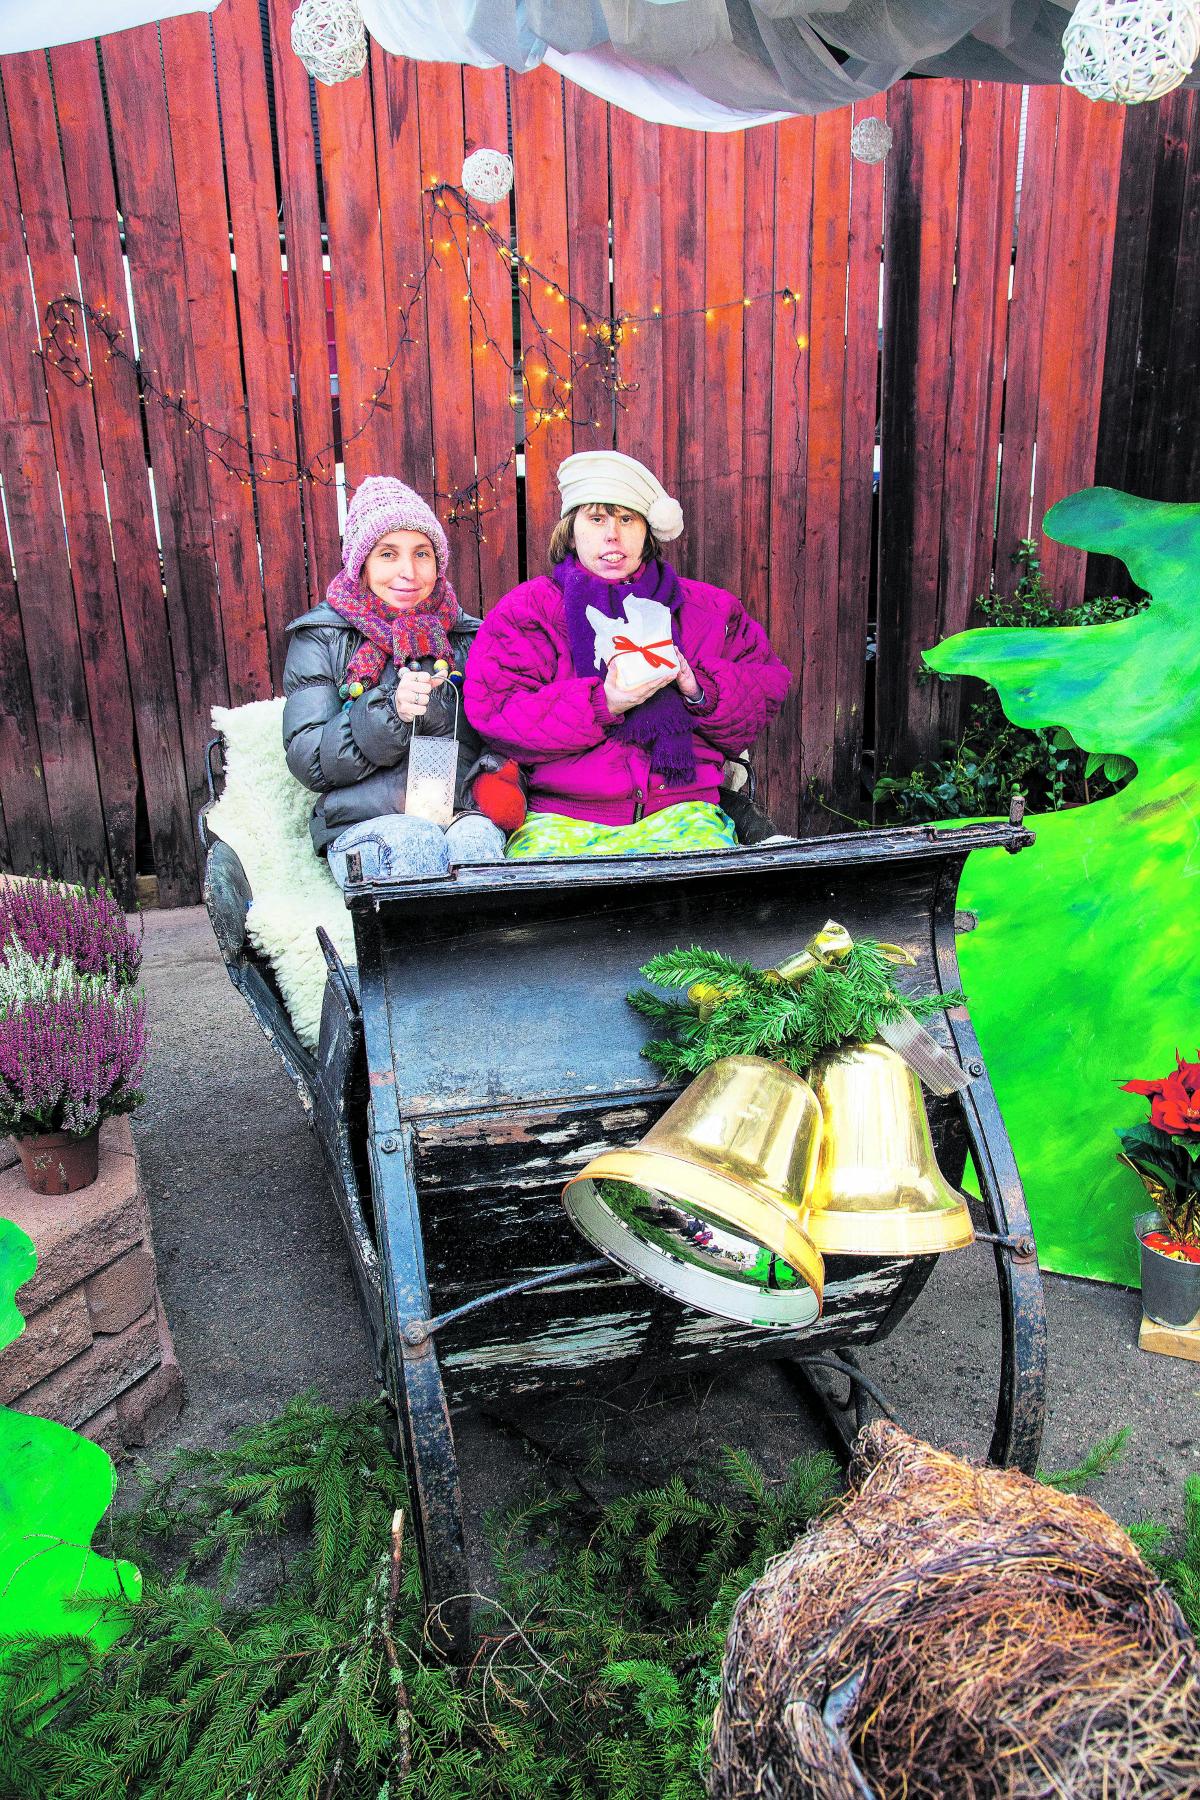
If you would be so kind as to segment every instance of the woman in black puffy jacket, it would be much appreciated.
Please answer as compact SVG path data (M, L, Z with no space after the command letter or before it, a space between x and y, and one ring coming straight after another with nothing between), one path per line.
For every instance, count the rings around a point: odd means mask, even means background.
M291 774L319 796L310 823L313 842L340 881L345 882L348 852L358 852L364 879L388 879L503 859L505 832L517 828L525 813L517 765L485 752L465 716L457 688L478 621L462 611L446 577L448 546L441 524L420 496L392 477L369 477L360 485L349 508L343 542L344 566L328 587L326 600L292 623L284 676L284 742ZM409 751L415 725L422 735L457 738L459 747L453 821L445 828L404 813Z

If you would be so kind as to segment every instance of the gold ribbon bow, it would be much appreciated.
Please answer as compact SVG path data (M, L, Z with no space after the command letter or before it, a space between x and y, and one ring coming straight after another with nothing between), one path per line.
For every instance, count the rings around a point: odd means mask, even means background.
M845 959L853 947L853 938L843 925L829 919L824 926L812 936L804 950L794 954L768 972L779 975L791 985L796 986L819 965L827 968ZM917 960L908 950L896 945L881 942L878 947L891 963L913 967Z
M898 1018L880 1025L877 1035L915 1071L931 1092L941 1096L963 1091L974 1079L965 1073L956 1060L941 1048L907 1008L903 1008ZM795 987L819 966L829 968L844 960L853 946L853 939L845 927L829 919L801 951L790 956L770 971ZM880 943L879 950L895 965L916 966L916 957L898 945Z

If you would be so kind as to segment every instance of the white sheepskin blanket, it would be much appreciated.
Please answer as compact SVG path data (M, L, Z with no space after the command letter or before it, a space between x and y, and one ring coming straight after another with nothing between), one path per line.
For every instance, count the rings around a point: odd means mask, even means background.
M231 708L213 707L213 725L224 737L226 771L223 795L208 816L211 828L240 858L254 897L246 921L249 940L269 958L299 1041L309 1050L317 1049L326 966L315 932L322 925L346 963L356 961L352 925L341 890L322 857L315 854L307 826L315 797L294 779L287 767L282 740L282 697Z

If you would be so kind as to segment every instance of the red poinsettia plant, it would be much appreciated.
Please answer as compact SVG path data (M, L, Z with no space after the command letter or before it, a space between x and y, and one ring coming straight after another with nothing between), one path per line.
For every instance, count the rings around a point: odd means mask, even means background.
M1141 1179L1162 1217L1163 1230L1149 1233L1142 1240L1151 1248L1200 1264L1200 1049L1196 1061L1186 1062L1176 1053L1177 1068L1160 1079L1126 1081L1122 1090L1144 1095L1151 1101L1150 1122L1118 1130L1123 1156Z

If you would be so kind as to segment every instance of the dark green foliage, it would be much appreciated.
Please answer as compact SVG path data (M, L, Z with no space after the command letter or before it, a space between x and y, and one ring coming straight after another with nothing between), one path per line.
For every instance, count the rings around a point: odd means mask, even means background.
M147 1486L141 1511L120 1525L143 1564L157 1544L169 1550L173 1573L146 1576L142 1603L126 1610L129 1631L116 1655L94 1658L73 1703L31 1742L6 1736L7 1706L0 1707L0 1768L20 1771L12 1792L27 1800L53 1795L106 1800L145 1795L172 1800L272 1800L320 1794L332 1761L343 1758L347 1780L333 1792L374 1797L395 1751L395 1691L387 1681L387 1547L393 1508L403 1500L402 1482L388 1449L378 1408L362 1405L341 1416L302 1397L271 1424L240 1434L226 1453L179 1453L164 1481ZM410 1568L393 1629L415 1645L419 1585ZM32 1646L23 1654L25 1688L37 1682L40 1651ZM264 1584L270 1597L254 1604L242 1593ZM358 1777L359 1766L379 1767L379 1781Z
M1200 1476L1191 1476L1185 1486L1183 1541L1177 1555L1164 1549L1161 1542L1146 1546L1140 1545L1151 1564L1171 1589L1193 1632L1200 1636Z
M581 1517L579 1501L542 1496L495 1528L498 1599L480 1604L478 1653L461 1681L426 1650L414 1556L406 1550L393 1586L393 1509L405 1501L382 1408L363 1403L340 1415L302 1396L277 1420L241 1434L227 1452L178 1455L164 1481L147 1485L141 1510L122 1529L146 1571L145 1601L129 1611L129 1633L109 1655L94 1658L70 1705L28 1737L12 1689L0 1699L0 1795L33 1800L703 1800L702 1771L728 1615L738 1593L834 1494L838 1472L824 1455L798 1460L784 1483L772 1487L744 1453L727 1452L716 1499L691 1490L679 1478ZM21 1650L21 1694L35 1692L54 1646ZM156 1575L148 1564L156 1548L168 1571Z
M667 1035L645 1045L642 1054L673 1080L686 1080L727 1055L758 1055L802 1074L819 1053L844 1043L870 1041L883 1023L895 1019L905 1007L920 1019L962 1000L960 992L914 999L897 991L895 967L877 943L864 939L833 967L818 966L794 988L776 975L696 946L672 951L650 960L639 972L657 988L689 988L705 983L714 993L713 1009L704 1016L694 1003L638 989L627 995L630 1006L666 1030Z
M1116 1131L1126 1159L1139 1174L1149 1176L1164 1189L1154 1200L1167 1233L1180 1244L1200 1244L1200 1139L1180 1133L1171 1133L1146 1121Z
M1081 749L1064 727L1027 730L1008 721L993 687L972 682L959 739L944 745L945 757L922 764L906 775L883 774L873 787L877 823L913 823L937 819L984 816L1005 811L1013 793L1022 794L1032 812L1047 812L1105 797L1125 784L1136 770L1133 761L1120 753ZM1012 559L1021 572L1010 598L993 592L975 602L988 626L1015 628L1077 627L1107 624L1143 611L1149 601L1144 597L1102 596L1069 608L1056 608L1045 584L1034 542L1026 539Z

